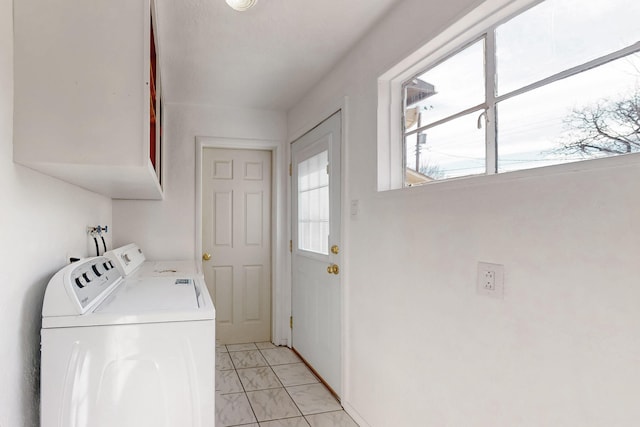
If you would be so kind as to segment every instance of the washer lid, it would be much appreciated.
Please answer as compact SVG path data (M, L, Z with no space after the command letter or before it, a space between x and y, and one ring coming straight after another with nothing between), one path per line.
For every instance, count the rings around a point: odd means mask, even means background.
M215 320L215 310L203 281L197 278L161 277L150 277L144 278L132 277L126 279L91 311L77 316L47 317L43 318L43 328L110 325L123 324L156 323L203 320Z
M191 278L157 277L155 278L134 278L126 279L117 291L110 295L94 310L94 314L104 313L121 314L138 314L147 312L170 311L188 311L200 309L195 288L195 281Z
M174 260L170 261L146 261L137 269L133 275L140 278L145 277L187 277L202 276L198 265L195 260Z

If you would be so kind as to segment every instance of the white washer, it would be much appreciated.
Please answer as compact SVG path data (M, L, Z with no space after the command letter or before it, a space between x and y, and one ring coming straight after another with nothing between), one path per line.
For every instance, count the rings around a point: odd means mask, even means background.
M215 310L203 280L198 277L140 277L124 278L106 256L81 260L63 268L50 281L45 292L41 338L41 427L136 427L215 426Z
M176 277L180 276L199 277L203 277L198 263L194 260L158 261L147 261L143 252L134 242L133 243L108 251L103 255L109 258L121 274L126 277L136 276L141 277Z

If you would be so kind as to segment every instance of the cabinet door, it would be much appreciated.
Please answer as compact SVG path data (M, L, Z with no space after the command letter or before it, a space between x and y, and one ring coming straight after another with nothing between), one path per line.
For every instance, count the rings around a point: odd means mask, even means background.
M48 0L21 0L14 5L15 63L14 160L45 173L103 194L119 198L160 198L162 193L150 157L150 53L151 5L149 0Z

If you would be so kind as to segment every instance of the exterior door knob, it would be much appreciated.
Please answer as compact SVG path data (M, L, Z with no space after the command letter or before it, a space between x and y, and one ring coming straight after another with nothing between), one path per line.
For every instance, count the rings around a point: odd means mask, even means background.
M339 266L335 264L331 264L331 265L327 267L327 271L329 274L333 274L338 275L339 273Z
M203 260L205 261L209 261L211 258L211 254L209 253L204 253L202 257Z

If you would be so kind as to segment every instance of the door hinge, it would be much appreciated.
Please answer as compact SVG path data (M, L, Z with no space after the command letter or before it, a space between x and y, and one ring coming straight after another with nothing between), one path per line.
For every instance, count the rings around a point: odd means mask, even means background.
M292 176L292 163L290 163L289 166L289 176Z
M289 245L289 249L291 253L292 251L292 240L290 240Z
M329 171L329 164L327 164L326 169L326 173L328 176L330 172Z
M290 316L290 329L293 329L293 318L294 317Z

